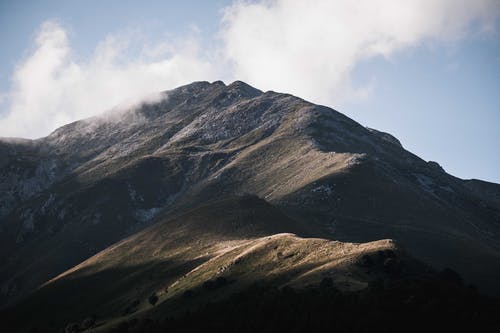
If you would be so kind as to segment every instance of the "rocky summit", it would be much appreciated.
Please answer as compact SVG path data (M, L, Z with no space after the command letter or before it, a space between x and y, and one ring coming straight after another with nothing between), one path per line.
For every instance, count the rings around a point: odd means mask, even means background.
M70 123L37 140L0 138L0 301L12 327L27 330L33 327L60 328L74 322L81 329L109 330L131 318L158 317L164 310L172 313L202 302L227 299L261 282L281 288L305 288L312 285L333 286L340 292L359 292L385 280L443 271L452 272L484 294L500 295L500 185L476 180L462 180L446 173L436 162L427 162L406 150L394 136L361 125L329 107L316 105L286 93L263 92L237 80L229 85L219 82L197 82L162 93L159 99L128 108L118 107L102 115ZM32 322L23 320L29 312Z

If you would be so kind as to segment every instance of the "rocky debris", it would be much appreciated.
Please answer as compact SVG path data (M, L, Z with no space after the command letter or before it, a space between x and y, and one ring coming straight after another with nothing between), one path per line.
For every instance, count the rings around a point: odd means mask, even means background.
M428 161L427 164L430 168L436 171L444 173L445 171L440 164L434 161Z
M367 127L368 130L373 133L386 142L390 143L401 148L403 148L402 144L400 142L397 138L392 135L388 133L376 130L377 129L369 128Z

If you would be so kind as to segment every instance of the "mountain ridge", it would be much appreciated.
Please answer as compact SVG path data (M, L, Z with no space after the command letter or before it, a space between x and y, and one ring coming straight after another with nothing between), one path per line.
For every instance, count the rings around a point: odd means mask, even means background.
M167 214L158 217L157 223L118 242L44 284L30 296L16 304L15 311L6 315L14 326L24 331L34 324L61 327L91 315L90 310L101 318L101 332L123 322L123 317L161 317L165 312L171 315L195 308L200 303L222 299L257 283L275 285L280 288L303 288L310 285L317 285L326 279L331 280L340 291L352 292L364 289L379 278L391 279L395 277L425 273L432 270L410 257L391 240L380 240L364 244L346 243L316 238L302 238L288 231L301 232L301 227L277 209L263 200L253 196L240 196L211 201L174 217ZM155 307L151 307L147 300L150 295L156 295ZM39 304L52 303L49 307L40 309ZM30 320L22 321L26 316L30 316ZM186 292L193 295L186 298Z
M314 237L361 243L385 238L396 239L418 258L439 268L450 266L480 288L498 293L496 280L500 275L500 205L495 196L500 185L478 186L447 174L433 162L427 162L403 148L397 139L389 134L366 128L333 109L316 105L288 94L260 91L238 80L230 85L217 81L192 83L161 94L167 97L126 110L116 110L109 114L71 123L56 130L44 138L29 141L0 139L0 252L10 259L0 270L2 303L18 299L38 286L124 238L156 222L158 217L183 211L213 198L247 193L264 199L301 225ZM485 258L486 264L479 262L478 257Z

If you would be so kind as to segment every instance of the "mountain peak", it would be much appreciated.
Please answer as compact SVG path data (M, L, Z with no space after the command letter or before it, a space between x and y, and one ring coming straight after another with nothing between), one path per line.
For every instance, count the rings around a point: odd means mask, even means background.
M33 144L14 144L3 140L0 149L0 242L4 258L21 251L26 257L15 257L0 269L0 282L7 298L27 292L44 281L128 235L144 228L166 214L181 212L215 198L221 199L244 193L255 195L280 209L318 237L354 242L363 242L383 238L396 238L419 258L433 258L431 264L451 266L471 281L498 289L499 268L486 279L480 261L470 259L472 253L500 267L500 256L490 249L497 248L500 231L500 207L497 186L463 182L405 150L393 136L366 128L330 108L313 104L288 94L263 92L241 81L229 83L199 81L163 93L166 98L118 113L115 118L102 116L69 124ZM39 257L38 240L64 254L63 258L54 253ZM451 256L447 251L434 251L445 247L456 249ZM251 213L244 221L255 224Z
M229 91L238 91L242 93L244 97L255 97L261 95L263 92L261 90L257 89L242 81L237 80L228 85L227 87Z
M263 94L263 92L241 81L235 81L230 84L226 86L222 81L216 81L211 84L210 88L215 89L215 95L208 94L209 98L213 98L211 102L216 104L218 108L219 107L224 107L236 103L245 99L249 99L257 97Z

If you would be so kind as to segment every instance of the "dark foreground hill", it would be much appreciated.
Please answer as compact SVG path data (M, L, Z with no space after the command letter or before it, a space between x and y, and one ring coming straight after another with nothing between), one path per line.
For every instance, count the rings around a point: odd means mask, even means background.
M119 242L46 283L33 293L2 313L2 322L9 330L28 332L76 332L91 330L97 332L160 332L165 331L192 332L200 330L236 332L274 331L286 329L296 332L337 328L346 331L399 331L410 321L415 329L486 328L500 327L496 313L500 302L479 295L474 288L465 287L459 275L449 269L440 273L414 259L389 239L360 244L338 242L315 238L301 238L284 230L299 230L300 226L263 200L249 196L212 201L175 217L159 216L156 224Z
M97 314L103 331L133 317L165 319L165 313L178 313L207 301L220 302L264 281L267 288L299 288L320 285L325 278L340 292L357 294L373 283L423 277L433 286L442 284L435 272L450 267L482 292L500 295L500 185L473 180L465 181L447 174L436 162L426 162L404 149L397 139L386 133L364 127L330 108L318 106L291 95L260 91L239 81L226 86L223 82L198 82L163 93L161 100L132 108L112 110L103 116L83 120L61 127L47 137L36 140L0 139L0 254L4 259L0 268L1 304L7 307L9 322L17 327L58 327ZM462 285L441 300L470 294Z
M174 316L182 315L185 311L197 309L200 305L223 300L229 296L257 285L269 288L301 288L320 285L324 279L340 291L356 292L367 288L369 284L400 277L427 274L431 272L430 268L410 258L389 239L362 244L344 243L315 238L302 238L283 231L299 230L295 223L278 210L261 199L246 196L209 202L176 217L158 216L158 223L119 242L51 280L7 312L9 326L24 329L35 327L44 330L60 327L95 316L101 329L105 331L133 318L150 318L163 319L165 315Z

